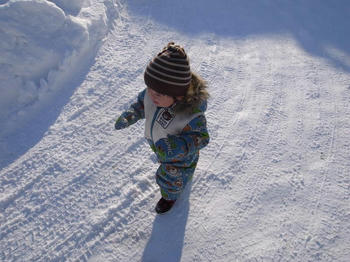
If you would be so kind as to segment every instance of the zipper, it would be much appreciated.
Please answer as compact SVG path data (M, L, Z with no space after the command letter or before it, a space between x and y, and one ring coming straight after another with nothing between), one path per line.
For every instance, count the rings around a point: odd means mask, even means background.
M150 133L151 135L152 142L154 143L153 134L153 129L155 121L158 116L159 112L161 108L162 107L157 107L156 112L155 112L152 120Z

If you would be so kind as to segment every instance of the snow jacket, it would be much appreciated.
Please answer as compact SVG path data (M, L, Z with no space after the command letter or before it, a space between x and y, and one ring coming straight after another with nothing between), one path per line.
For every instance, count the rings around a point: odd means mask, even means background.
M197 164L199 157L199 150L206 146L209 141L209 136L206 125L206 119L204 114L207 106L206 100L202 101L195 107L190 110L176 110L176 104L168 108L157 107L149 97L147 88L138 94L137 102L131 105L128 111L123 112L116 122L115 127L117 129L125 128L141 119L145 118L145 137L156 155L161 165L158 169L156 175L157 182L161 189L162 196L167 199L176 200L189 180L191 179Z

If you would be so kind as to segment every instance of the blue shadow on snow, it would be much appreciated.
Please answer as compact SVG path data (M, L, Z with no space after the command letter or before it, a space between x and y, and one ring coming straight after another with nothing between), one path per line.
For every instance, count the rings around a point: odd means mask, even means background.
M95 55L98 49L96 48L93 53L93 55L84 61L86 62L73 78L68 80L63 88L57 91L54 99L49 99L47 103L35 114L35 119L24 124L21 130L17 130L13 133L7 135L0 138L0 143L5 152L1 152L0 165L0 170L9 165L24 154L39 142L48 130L51 125L54 124L64 107L69 101L76 89L84 80L95 60Z
M171 262L180 262L181 260L184 241L185 231L189 213L189 198L192 182L190 181L187 185L182 195L170 212L163 215L157 215L154 221L151 236L145 248L141 262L160 262L164 261Z
M212 1L208 0L189 1L183 0L174 1L170 0L158 1L141 1L130 0L127 5L130 11L140 17L145 17L193 38L203 34L215 35L235 39L242 39L252 36L275 35L286 35L293 38L309 54L326 59L334 66L350 72L350 36L348 28L350 27L350 1L345 0L331 1L311 0L307 1L299 0L291 1L253 0L249 1L227 0Z

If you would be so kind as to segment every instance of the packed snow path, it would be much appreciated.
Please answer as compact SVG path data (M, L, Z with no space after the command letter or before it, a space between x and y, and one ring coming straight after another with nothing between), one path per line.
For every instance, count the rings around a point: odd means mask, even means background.
M203 6L189 1L128 1L119 3L117 17L80 85L71 86L71 91L62 91L59 98L49 106L60 112L39 142L0 171L0 260L6 261L260 261L348 261L350 257L350 118L350 70L349 49L342 49L349 40L341 38L342 44L337 45L323 35L329 31L310 31L313 26L324 28L322 19L308 19L307 14L317 18L327 12L327 6L317 6L316 14L298 13L299 9L268 2L254 5L221 1L213 6L209 0ZM211 96L207 113L211 142L201 153L199 164L192 183L171 212L157 217L153 209L160 195L153 176L158 164L153 163L151 151L143 138L143 121L121 131L113 130L114 120L135 98L144 87L143 74L146 63L171 39L183 45L191 58L192 68L209 82ZM328 44L335 57L319 51L322 44ZM286 10L291 10L281 26L281 15L273 17L270 12L287 14ZM43 124L33 120L30 130L41 129ZM332 19L341 8L350 9L348 5L329 11ZM267 29L260 25L263 18ZM321 42L317 47L314 38Z

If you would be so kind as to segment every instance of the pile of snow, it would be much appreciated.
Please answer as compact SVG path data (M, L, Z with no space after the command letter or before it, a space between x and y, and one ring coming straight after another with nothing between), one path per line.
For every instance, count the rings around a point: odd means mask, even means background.
M113 0L108 0L103 3L91 0L13 0L0 2L0 79L1 83L0 90L0 127L0 138L5 135L19 128L24 121L32 118L38 110L51 101L55 95L65 84L66 79L70 79L86 66L87 61L91 58L97 45L108 31L110 15L107 11L106 4L110 6L116 4Z

